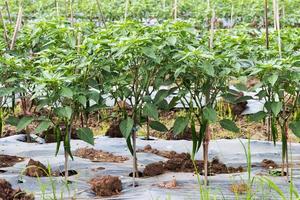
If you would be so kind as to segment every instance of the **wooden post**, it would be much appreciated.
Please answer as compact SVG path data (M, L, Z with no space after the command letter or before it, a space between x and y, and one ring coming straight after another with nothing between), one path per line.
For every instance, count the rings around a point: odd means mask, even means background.
M213 8L212 13L211 24L210 31L209 46L210 49L214 48L213 47L214 32L215 27L214 29L215 19L215 11Z
M268 0L265 0L265 5L264 9L265 17L265 23L266 39L266 48L269 49L269 35L268 24L269 26L268 19Z
M10 13L9 5L7 0L5 1L5 5L8 17L10 24L12 24L12 21Z
M127 19L128 14L129 0L126 0L125 3L125 8L124 17L124 21L128 20Z
M8 31L7 30L5 21L2 14L1 9L0 12L0 19L3 25L3 32L5 41L6 41L7 47L9 50L10 47L8 35Z
M9 50L10 49L11 51L14 47L16 41L17 35L21 27L21 25L23 10L21 6L20 6L17 18L15 27L13 35L10 46Z

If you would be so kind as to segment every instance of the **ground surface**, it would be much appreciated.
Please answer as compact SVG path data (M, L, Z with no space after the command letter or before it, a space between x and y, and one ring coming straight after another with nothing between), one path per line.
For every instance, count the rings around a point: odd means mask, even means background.
M83 198L94 198L95 196L91 190L88 181L92 178L101 175L110 175L119 176L122 182L123 189L120 195L114 196L113 199L147 199L165 199L169 197L172 199L200 199L199 187L196 176L192 173L179 173L169 172L153 177L137 179L139 187L131 188L132 180L128 175L131 171L131 166L132 162L129 151L127 150L124 138L117 138L97 137L95 140L95 149L112 153L115 155L127 157L131 159L121 162L95 162L77 157L71 162L70 169L75 170L79 173L71 177L70 193L67 190L62 177L58 177L52 178L52 183L55 183L57 196L63 194L64 198L70 197ZM57 157L54 156L56 143L44 144L32 143L30 144L18 141L22 135L17 135L0 139L0 154L7 154L25 157L25 161L17 163L12 167L1 168L7 172L1 174L1 178L4 178L10 182L14 188L20 187L23 190L29 191L34 193L37 199L52 195L51 180L49 177L43 177L39 179L21 175L30 157L52 167L52 170L63 170L63 154L62 150ZM246 161L243 148L239 140L227 140L224 139L211 141L209 159L216 157L229 166L242 166L246 167ZM266 158L271 159L280 164L281 156L281 146L279 143L275 148L271 142L255 141L251 141L252 164L258 166L253 168L252 175L260 175L264 174L268 175L268 171L260 167L261 161ZM231 184L240 183L247 180L247 176L246 172L241 173L229 174L223 174L210 177L210 194L214 196L224 196L228 199L232 199L235 195L230 190ZM192 145L191 141L178 140L176 141L167 141L159 139L150 141L140 140L137 141L138 148L144 148L148 143L154 148L162 150L173 150L179 153L184 152L190 152ZM142 170L147 164L160 161L166 161L166 159L157 155L149 153L138 153L139 167ZM291 148L293 155L293 160L297 168L300 163L300 144L293 144ZM284 178L278 177L272 177L270 178L285 191L288 189L288 183ZM72 140L72 151L82 147L90 146L79 140ZM298 190L300 190L300 170L294 170L294 182ZM275 195L272 199L276 199L276 194L270 190L262 191L263 187L257 187L257 194L261 193L265 195ZM165 182L176 180L176 187L171 189L164 188ZM202 152L197 153L197 159L201 159ZM242 140L244 144L248 140Z

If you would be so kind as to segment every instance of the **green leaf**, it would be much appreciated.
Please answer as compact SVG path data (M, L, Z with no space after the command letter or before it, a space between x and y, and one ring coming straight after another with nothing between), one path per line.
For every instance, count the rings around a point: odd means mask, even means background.
M54 109L54 113L59 117L69 119L67 120L71 119L72 113L72 108L68 106L64 107L62 107L56 108Z
M125 119L120 123L119 128L120 126L120 130L124 137L127 139L130 137L134 123L132 119L129 117Z
M83 104L81 105L85 107L87 102L87 98L85 96L81 95L77 97L79 98L77 99L80 104Z
M40 133L48 129L52 124L52 122L50 121L42 121L35 130L36 133Z
M94 145L94 136L92 130L89 128L80 128L77 130L77 134L80 139L92 145Z
M29 116L26 116L24 117L18 122L17 127L17 131L23 130L25 128L31 123L33 122L34 118Z
M152 129L162 132L167 132L168 131L167 127L163 124L157 121L151 121L149 125Z
M213 108L205 107L203 110L203 112L204 118L214 123L215 121L216 123L217 118L217 114L215 110Z
M271 84L272 88L273 87L278 79L278 74L275 74L271 75L269 78L268 76L267 82Z
M292 131L296 136L300 138L300 121L294 121L290 123L289 126Z
M62 87L61 91L60 95L61 93L61 96L68 98L72 98L73 97L73 93L71 89L64 87Z
M215 71L213 65L209 63L204 63L203 65L203 69L206 74L210 76L214 76L215 75Z
M263 111L260 111L250 116L249 119L251 121L258 122L265 118L267 115L268 114Z
M155 96L154 101L154 103L157 105L158 104L168 96L169 92L168 90L162 89L163 90L159 90Z
M242 83L238 83L234 85L236 88L237 89L240 91L247 91L248 90L246 85Z
M142 53L149 57L149 58L156 59L157 59L157 56L156 55L153 47L146 47L142 48Z
M0 97L2 97L12 95L12 92L16 89L12 88L0 88Z
M9 116L5 121L5 123L9 124L13 126L17 126L20 120L19 119L19 118L13 116Z
M175 36L171 36L167 38L167 41L169 45L174 46L175 46L176 42L177 42L177 38Z
M183 132L187 126L189 121L190 120L186 117L178 117L175 121L173 127L173 131L175 135L177 135Z
M271 112L275 115L273 116L277 116L280 112L282 108L282 102L267 102L266 101L265 106L268 111L273 111Z
M223 128L230 131L235 132L236 132L236 133L240 131L239 129L234 122L228 119L224 119L220 121L220 124L222 127Z
M151 117L156 120L158 120L158 112L157 108L154 104L150 103L146 103L143 108L143 114L146 116Z

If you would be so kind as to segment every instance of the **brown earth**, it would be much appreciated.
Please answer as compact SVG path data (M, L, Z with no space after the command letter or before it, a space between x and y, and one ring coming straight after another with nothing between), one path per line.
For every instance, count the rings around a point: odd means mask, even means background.
M118 177L107 175L108 176L97 177L90 180L89 182L91 185L91 189L95 192L97 196L110 196L120 194L120 193L122 189L122 185L121 181Z
M119 127L120 121L121 120L114 120L111 124L109 128L105 134L105 136L108 136L112 138L122 138L123 136L121 132Z
M42 133L42 134L39 136L45 140L45 143L55 143L57 142L56 138L55 131L54 127L52 127L50 128ZM79 139L76 133L76 129L73 128L72 132L71 133L71 139ZM61 141L65 140L64 139L64 134L65 136L64 131L66 129L62 128L62 134L60 140Z
M103 150L96 150L92 148L78 148L74 153L74 155L79 157L89 159L93 162L115 162L119 163L128 160L128 158L126 157L120 156L116 156L111 153L102 151Z
M165 169L164 168L164 163L162 162L154 162L156 163L151 163L147 165L146 166L143 172L143 175L146 176L156 176L164 173Z
M161 174L166 171L179 172L195 172L197 166L197 171L201 174L203 174L204 167L204 163L202 160L198 160L192 161L190 155L186 153L178 153L174 151L161 151L156 149L152 149L151 145L147 145L143 150L138 150L138 152L143 152L152 153L170 159L164 162L158 162L149 164L145 166L144 173L145 176L155 176ZM224 163L220 162L216 157L210 162L208 163L209 175L235 173L243 172L243 168L241 167L236 168L232 167L227 167Z
M169 189L174 189L178 186L177 185L176 179L174 179L170 181L164 182L158 185L159 187Z
M30 159L27 165L26 166L25 175L32 177L44 177L48 176L48 170L45 165L44 166L41 162L33 160L34 159Z
M261 167L262 167L266 169L273 169L278 168L278 164L276 163L272 160L264 159L261 163Z
M3 200L34 200L34 196L31 194L27 194L21 190L19 189L13 189L10 183L4 179L0 179L0 199Z
M237 184L232 184L230 187L230 191L236 194L242 194L247 192L248 190L248 185L245 183L235 183Z
M6 167L10 167L16 164L16 163L24 161L24 158L15 156L5 155L0 155L0 168Z

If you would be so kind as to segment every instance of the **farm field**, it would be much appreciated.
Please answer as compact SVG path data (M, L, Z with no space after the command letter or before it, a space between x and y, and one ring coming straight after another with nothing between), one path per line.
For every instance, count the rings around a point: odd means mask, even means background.
M1 0L0 5L0 200L67 199L199 199L203 200L218 199L265 199L300 200L300 9L300 0L134 0Z

